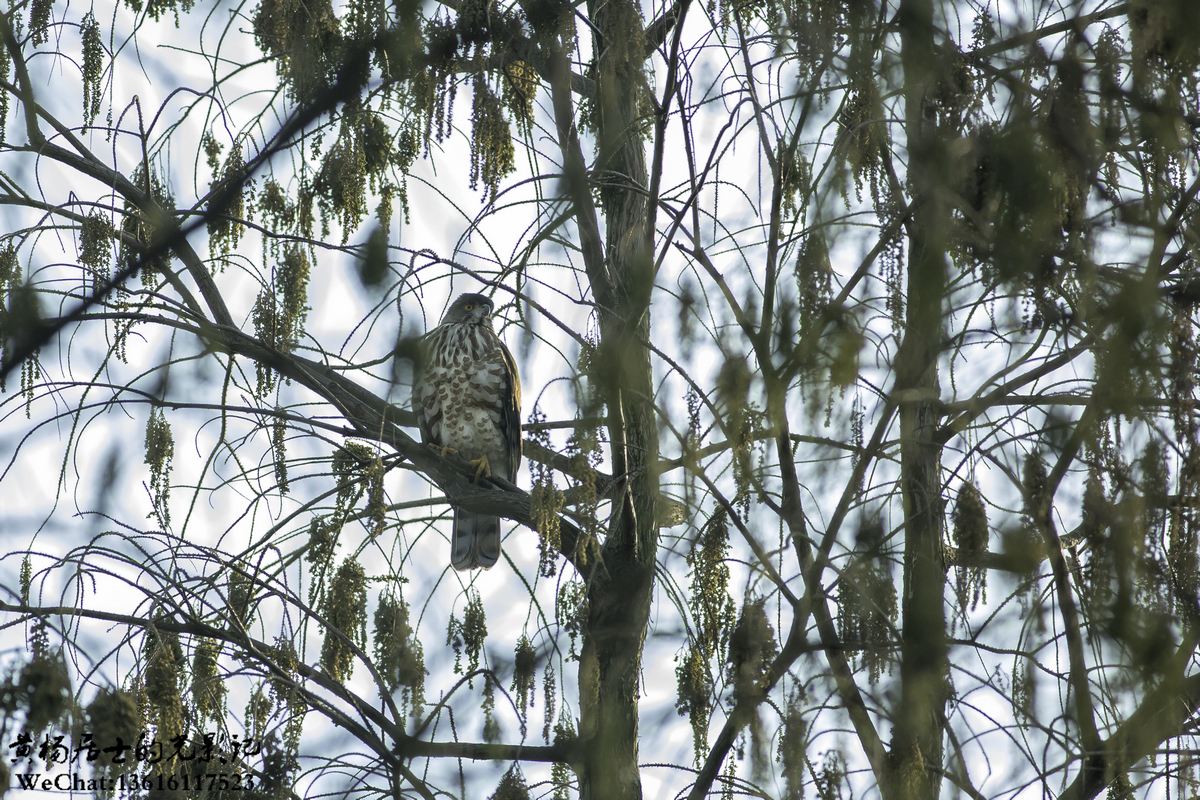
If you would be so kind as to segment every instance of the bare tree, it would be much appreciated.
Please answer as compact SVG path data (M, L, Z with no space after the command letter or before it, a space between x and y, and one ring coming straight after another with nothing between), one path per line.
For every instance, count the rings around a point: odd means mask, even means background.
M483 796L603 798L876 794L884 798L1160 796L1195 791L1200 672L1200 472L1196 334L1200 8L1190 1L776 0L694 3L264 0L256 5L164 0L82 9L36 0L3 8L0 296L0 439L6 665L0 723L17 781L54 773L55 734L79 751L73 767L100 794ZM423 335L460 291L486 291L523 374L526 471L517 482L479 478L462 457L420 444L410 398ZM450 506L509 519L503 560L489 573L449 569Z

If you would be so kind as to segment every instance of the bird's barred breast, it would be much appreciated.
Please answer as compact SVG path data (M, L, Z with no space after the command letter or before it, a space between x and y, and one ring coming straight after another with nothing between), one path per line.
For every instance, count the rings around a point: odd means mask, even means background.
M451 357L427 364L423 378L417 388L418 402L425 415L430 441L441 446L454 448L463 457L471 461L486 455L495 474L511 479L507 472L508 454L502 429L501 410L503 405L501 395L506 383L504 363L497 348L485 355L493 358L471 359L467 351L453 347L447 354Z

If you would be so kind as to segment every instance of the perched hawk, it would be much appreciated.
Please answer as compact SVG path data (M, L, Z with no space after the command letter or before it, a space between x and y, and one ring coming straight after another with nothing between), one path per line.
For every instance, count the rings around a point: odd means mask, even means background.
M454 301L437 328L428 333L423 340L423 367L414 386L415 411L424 442L445 452L455 451L476 466L475 481L483 475L515 480L522 453L519 377L511 354L491 326L492 301L482 294L463 294ZM492 567L500 557L500 519L455 508L451 563L456 570Z

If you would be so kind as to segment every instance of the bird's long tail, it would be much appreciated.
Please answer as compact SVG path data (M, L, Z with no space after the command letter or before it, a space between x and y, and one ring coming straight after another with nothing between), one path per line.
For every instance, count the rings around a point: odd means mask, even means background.
M498 560L501 552L500 521L498 517L455 509L454 518L452 546L452 566L458 571L476 568L490 569Z

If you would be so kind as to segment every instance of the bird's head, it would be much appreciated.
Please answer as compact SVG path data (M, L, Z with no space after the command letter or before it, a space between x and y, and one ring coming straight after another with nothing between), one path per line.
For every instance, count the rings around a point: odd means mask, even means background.
M481 294L470 293L460 295L452 304L443 317L442 324L455 323L481 324L490 327L491 323L491 314L494 307L491 299Z

